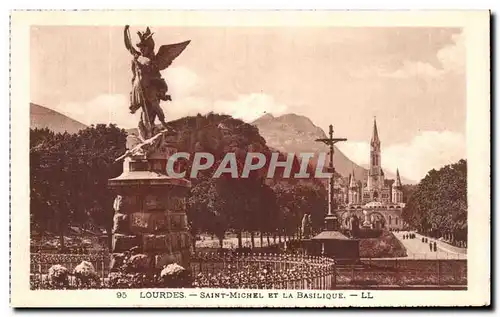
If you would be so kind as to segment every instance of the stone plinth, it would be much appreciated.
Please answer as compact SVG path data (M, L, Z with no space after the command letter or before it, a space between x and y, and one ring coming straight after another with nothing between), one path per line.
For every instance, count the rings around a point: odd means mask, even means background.
M109 186L116 195L113 235L112 242L112 262L116 263L123 257L125 253L131 250L136 254L142 254L147 257L143 259L145 271L153 271L171 263L176 263L189 270L190 259L190 236L188 229L186 210L186 198L191 184L187 179L173 178L168 176L157 166L164 167L168 156L156 153L154 156L148 155L149 158L137 159L125 158L123 172L120 176L108 181Z

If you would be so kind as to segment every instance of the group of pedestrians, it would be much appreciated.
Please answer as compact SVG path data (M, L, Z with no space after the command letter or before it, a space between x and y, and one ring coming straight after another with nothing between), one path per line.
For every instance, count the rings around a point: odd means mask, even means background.
M428 241L428 238L424 237L422 237L422 243L429 243L429 247L431 252L437 252L437 245L436 241L432 242L433 241Z
M403 239L415 239L416 235L413 233L407 233L409 234L404 234L403 237Z

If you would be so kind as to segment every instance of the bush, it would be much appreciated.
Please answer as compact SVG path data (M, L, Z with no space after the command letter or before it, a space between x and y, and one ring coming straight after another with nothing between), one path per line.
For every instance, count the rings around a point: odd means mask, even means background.
M61 265L57 264L50 267L48 273L48 281L50 286L56 288L66 288L69 286L69 282L68 278L69 272L67 268Z
M160 274L161 279L164 287L173 288L191 287L192 284L190 279L190 275L188 271L176 263L167 265L163 268Z
M393 257L402 257L407 256L406 250L399 240L389 231L384 231L381 236L377 238L361 239L359 245L360 253L360 257L370 258Z
M77 285L86 288L91 288L99 285L99 278L97 273L94 267L90 262L86 261L82 261L81 263L77 265L73 271L74 277L75 275Z

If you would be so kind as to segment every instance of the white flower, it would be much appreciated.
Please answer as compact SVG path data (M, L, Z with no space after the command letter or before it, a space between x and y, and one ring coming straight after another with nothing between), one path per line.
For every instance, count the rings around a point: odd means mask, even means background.
M186 270L181 266L176 263L172 263L174 264L170 264L163 268L160 275L162 278L168 276L172 276L180 273Z
M90 262L86 261L83 261L75 267L73 273L77 275L88 277L93 276L97 276L97 272L96 272L94 267Z
M61 265L57 264L50 267L49 270L48 278L50 283L53 284L55 283L66 282L68 277L68 269L65 267Z

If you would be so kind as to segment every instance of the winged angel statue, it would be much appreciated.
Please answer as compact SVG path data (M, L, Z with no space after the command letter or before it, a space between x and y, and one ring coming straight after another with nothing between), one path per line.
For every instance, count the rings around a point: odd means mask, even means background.
M130 94L130 112L134 113L140 108L142 109L141 118L139 124L139 129L140 137L144 140L151 138L154 133L156 116L158 118L165 129L168 129L163 111L160 106L160 100L171 101L171 97L168 93L168 87L165 81L161 76L160 71L169 67L175 58L180 55L190 42L189 40L180 43L160 46L156 55L154 51L155 45L149 26L144 32L137 32L139 40L136 44L138 51L133 45L131 39L128 25L126 25L124 31L124 38L125 46L132 55L132 90Z

